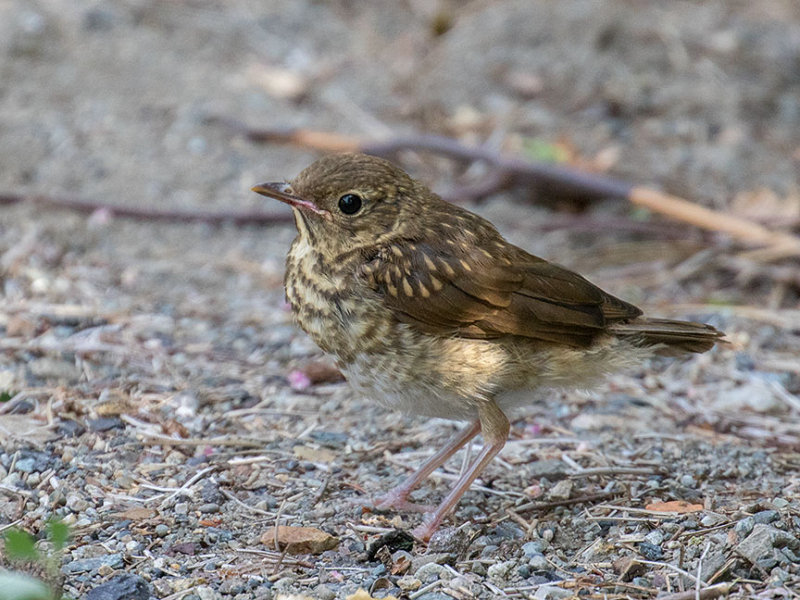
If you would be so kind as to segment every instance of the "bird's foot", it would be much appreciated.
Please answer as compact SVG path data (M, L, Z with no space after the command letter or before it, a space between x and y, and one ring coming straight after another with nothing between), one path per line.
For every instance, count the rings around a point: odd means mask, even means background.
M416 527L411 531L411 535L416 539L426 544L428 543L434 532L438 529L439 523L437 522L432 522L426 519L423 523Z

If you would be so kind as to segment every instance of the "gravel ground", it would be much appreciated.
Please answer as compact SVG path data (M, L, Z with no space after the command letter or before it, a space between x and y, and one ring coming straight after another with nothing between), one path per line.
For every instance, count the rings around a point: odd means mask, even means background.
M587 392L553 393L512 422L512 439L426 549L402 534L419 522L419 514L369 512L357 501L385 490L437 448L456 425L391 414L352 393L309 339L293 327L282 296L283 259L294 233L288 224L267 227L127 221L103 210L86 217L29 203L3 204L0 214L0 328L0 531L18 526L37 535L46 553L45 522L54 515L69 523L72 534L53 582L69 597L93 600L332 598L651 598L709 587L706 598L797 598L800 591L800 271L793 260L763 264L741 258L739 246L709 234L658 227L660 220L611 201L581 207L581 218L653 224L654 236L618 227L541 229L540 225L579 210L566 202L530 205L522 189L474 205L518 245L574 268L610 290L660 315L706 320L727 332L730 344L684 361L657 360ZM556 147L570 162L689 197L699 203L773 225L800 219L800 6L793 0L713 2L602 1L346 2L172 1L81 2L8 0L0 6L0 191L74 197L148 209L245 211L263 206L247 189L257 181L293 176L316 155L292 147L247 142L208 117L235 117L255 126L299 126L371 137L430 131L514 152ZM480 168L460 177L447 162L403 154L404 165L441 191L480 177ZM461 468L461 453L413 495L417 501L438 502Z

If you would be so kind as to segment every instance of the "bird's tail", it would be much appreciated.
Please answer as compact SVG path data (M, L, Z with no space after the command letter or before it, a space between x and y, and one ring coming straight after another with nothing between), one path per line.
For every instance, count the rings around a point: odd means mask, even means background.
M619 338L628 339L637 345L646 346L657 346L657 354L668 355L679 355L687 352L700 353L708 351L724 337L723 333L709 325L695 322L661 319L638 318L626 323L618 323L611 326L610 331Z

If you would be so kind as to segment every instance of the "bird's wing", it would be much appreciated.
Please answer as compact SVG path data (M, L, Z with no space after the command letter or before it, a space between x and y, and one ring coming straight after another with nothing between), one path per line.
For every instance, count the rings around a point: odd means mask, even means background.
M396 244L383 248L362 266L362 275L399 319L427 333L484 339L513 335L577 346L586 346L611 323L633 318L641 314L639 309L608 294L579 275L509 245L495 256L481 247L445 242L434 247L425 243Z

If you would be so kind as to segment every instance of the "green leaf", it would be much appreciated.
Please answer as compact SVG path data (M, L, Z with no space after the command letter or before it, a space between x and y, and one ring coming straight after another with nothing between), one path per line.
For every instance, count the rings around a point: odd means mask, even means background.
M0 596L5 600L52 600L53 596L52 592L44 582L21 573L13 572L0 572Z
M522 145L522 150L524 155L530 159L542 162L553 163L564 162L567 158L562 148L555 144L534 138L524 138Z
M7 390L3 390L1 391L0 392L0 403L7 402L16 395L16 391Z
M70 535L69 526L60 521L52 518L47 525L48 537L53 544L55 551L61 551L65 547Z
M36 560L40 557L35 545L35 538L28 533L19 529L10 529L5 534L5 550L6 554L10 559L31 560Z

